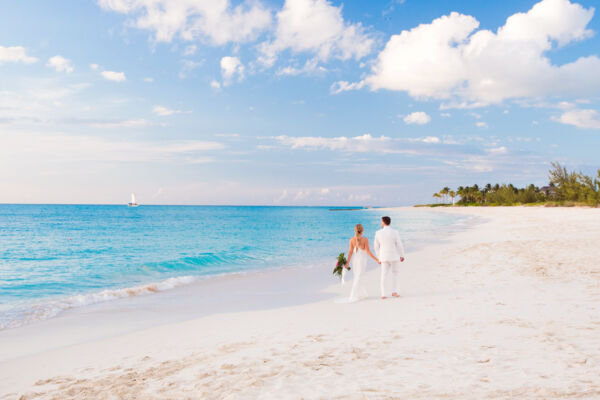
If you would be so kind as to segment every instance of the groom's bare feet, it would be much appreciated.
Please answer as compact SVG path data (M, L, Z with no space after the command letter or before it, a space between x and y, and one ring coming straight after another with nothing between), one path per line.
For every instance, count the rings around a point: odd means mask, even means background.
M381 299L384 300L388 297L385 296L382 296Z
M400 297L398 293L395 292L391 294L393 295L391 296L396 297Z

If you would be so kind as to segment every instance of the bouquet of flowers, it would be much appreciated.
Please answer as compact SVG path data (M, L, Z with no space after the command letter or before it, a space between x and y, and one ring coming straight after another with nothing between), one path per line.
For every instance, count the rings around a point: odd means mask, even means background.
M337 259L337 262L335 267L333 271L333 274L338 276L338 277L342 278L342 275L344 267L347 263L347 260L345 256L345 253L340 253ZM349 271L350 267L348 267Z

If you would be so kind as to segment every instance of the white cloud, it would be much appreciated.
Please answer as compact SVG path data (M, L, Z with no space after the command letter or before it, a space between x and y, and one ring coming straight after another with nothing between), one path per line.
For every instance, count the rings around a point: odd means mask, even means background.
M414 112L404 117L403 119L406 124L412 124L423 125L429 123L431 120L431 118L427 113L419 111L420 112Z
M353 163L348 164L348 154L361 154L361 157L368 157L372 155L379 157L386 157L402 155L409 157L420 157L431 162L452 165L458 168L464 168L466 164L470 170L488 171L507 162L507 157L511 157L506 147L493 142L488 143L469 138L466 143L447 138L442 140L440 137L432 136L413 138L372 137L374 136L367 134L362 136L350 137L295 137L283 136L267 138L275 141L280 146L264 146L268 150L272 150L282 146L293 150L316 151L329 151L331 155L327 157L334 165L339 165L339 171L346 171L352 167ZM387 160L375 165L370 162L361 166L361 169L372 167L374 172L381 168L387 169L399 167L388 158ZM519 161L523 163L523 156L519 154Z
M109 71L106 70L101 72L101 74L104 79L116 82L122 82L126 80L126 76L123 72Z
M217 80L212 80L210 83L211 88L217 90L221 89L221 85L220 82L216 81Z
M50 58L47 63L46 66L50 68L54 68L58 72L64 72L71 73L74 69L72 65L70 60L63 57L59 55L57 55Z
M488 128L488 127L487 123L482 121L479 121L475 123L476 127L481 128Z
M206 152L219 150L225 148L220 142L200 141L136 141L111 139L93 136L73 135L36 134L32 133L25 135L5 133L0 133L0 152L3 158L10 157L16 157L25 154L29 157L44 160L54 159L63 162L75 161L130 162L168 161L192 163L205 157ZM16 153L14 149L19 149Z
M90 67L91 69L97 71L95 70L99 70L99 65L94 63L93 63L89 65L91 66Z
M179 73L179 77L180 79L184 79L195 69L199 67L203 64L204 60L200 61L187 60L183 60L182 63L183 65Z
M333 83L330 88L330 93L333 94L338 94L345 91L355 90L359 90L365 86L365 82L363 81L351 83L346 81L340 81Z
M27 64L34 63L38 61L35 57L28 56L25 48L20 46L6 47L0 46L0 67L3 63L10 62L21 62Z
M377 60L365 82L372 90L383 89L408 92L414 98L457 99L462 101L446 106L465 108L501 102L507 99L532 98L553 95L565 95L584 96L596 93L600 90L600 59L594 55L580 58L573 62L555 66L546 55L550 50L592 36L592 31L586 28L594 13L594 8L587 9L568 0L542 0L525 13L517 13L509 17L504 25L495 32L483 29L477 30L479 23L474 17L455 12L391 37Z
M155 105L157 106L154 106L152 112L159 116L168 116L176 114L189 113L190 113L190 111L186 111L170 109L166 107L160 105Z
M293 149L306 149L310 150L325 149L337 151L354 152L395 152L388 147L392 139L384 136L374 137L369 134L353 137L336 137L332 138L316 137L299 137L279 136L274 138L278 143L289 146Z
M485 103L481 102L477 102L457 101L453 100L453 101L441 103L439 108L441 109L439 110L458 109L472 109L482 107L488 105Z
M97 128L131 128L144 127L154 125L150 121L143 119L126 119L128 120L110 121L95 121L88 124L90 127Z
M572 103L567 101L560 101L556 106L556 108L563 109L569 109L575 107L575 104Z
M370 153L393 154L410 154L414 155L423 154L441 154L447 151L453 143L445 142L442 145L442 141L439 137L432 136L417 138L411 138L397 139L385 136L375 137L369 134L352 137L343 136L330 138L305 136L301 137L280 136L271 138L280 144L294 149L339 151L351 153ZM462 152L462 148L456 146L452 147L455 151ZM271 149L271 146L266 146L265 149ZM433 143L442 147L432 146Z
M409 31L404 31L399 35L393 35L388 42L384 50L379 54L378 59L372 70L372 75L365 80L372 89L406 90L414 97L448 97L451 89L459 82L465 79L466 73L459 48L453 44L462 43L474 29L479 25L475 18L454 12L450 15L438 18L430 24L423 24Z
M349 194L347 198L347 201L354 202L360 202L369 201L373 200L373 196L371 194L365 193L359 193L357 194Z
M197 46L195 45L189 45L185 47L183 54L185 56L191 56L195 54L197 50Z
M421 140L425 143L440 143L440 139L437 137L429 136L424 138Z
M558 117L553 117L554 120L561 123L575 126L579 128L586 129L600 129L600 113L595 110L589 109L576 109L574 110L567 111Z
M303 191L301 190L300 192L299 190L294 198L295 201L306 199L311 195L311 192L309 191Z
M273 203L276 204L280 203L282 201L288 197L288 192L287 190L283 190L279 196L273 199Z
M363 188L352 186L348 187L340 186L331 189L327 188L313 187L305 188L285 189L273 199L273 204L280 204L284 202L287 204L302 204L327 201L327 202L344 200L353 201L360 201L374 198L369 194L351 193L354 191L363 189Z
M18 85L15 90L0 90L0 124L10 124L22 122L47 125L56 120L73 116L73 112L83 104L74 96L87 88L90 84L68 84L60 83L53 79L34 79L23 85Z
M501 146L499 147L487 149L487 151L488 153L497 155L500 154L506 154L507 152L507 148L503 146Z
M283 67L277 70L276 74L282 76L296 76L302 74L311 74L321 72L325 72L328 70L322 66L318 65L318 60L315 58L306 61L304 65L299 68L291 66Z
M158 105L154 106L152 112L160 116L169 116L179 112L179 110L172 110L165 107L163 106Z
M271 24L271 14L259 1L247 1L233 7L228 0L99 0L99 5L104 9L132 16L131 25L137 28L151 31L156 42L171 42L176 36L189 41L198 39L207 41L213 44L222 45L231 42L239 43L253 40Z
M438 137L434 136L428 136L426 137L411 138L405 139L409 142L414 143L418 142L422 143L435 144L443 143L441 142L443 141ZM443 144L444 143L447 144L457 144L457 143L451 140L444 140Z
M277 21L274 40L263 43L260 47L261 54L260 61L267 66L271 66L275 63L278 53L289 49L292 53L312 53L318 60L325 61L333 57L342 60L359 59L369 54L374 44L374 39L365 30L360 23L353 24L345 22L342 15L342 8L333 6L328 0L286 0L282 10L277 13Z
M211 163L215 161L215 158L211 157L188 157L185 161L191 164L204 164Z
M143 79L144 82L149 83L153 83L154 81L155 80L151 77L147 77Z
M244 66L237 57L226 56L221 59L220 64L221 68L221 72L223 79L223 84L226 86L230 84L236 76L240 82L244 77L245 68Z
M490 172L494 170L494 167L484 161L483 161L476 163L471 166L467 166L466 168L467 170L471 170L477 172Z
M446 118L451 117L451 114L449 113L442 113L439 115Z

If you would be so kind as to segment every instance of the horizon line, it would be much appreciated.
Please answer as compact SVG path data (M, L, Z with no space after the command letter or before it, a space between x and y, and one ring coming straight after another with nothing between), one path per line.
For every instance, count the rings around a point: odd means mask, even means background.
M294 205L293 204L287 205L259 204L167 204L145 203L138 206L181 206L204 207L323 207L346 208L361 208L365 209L374 208L403 207L410 207L415 205L379 205L375 206L351 205L304 205L300 204ZM88 206L122 206L127 207L128 203L8 203L0 202L0 206L5 205L70 205L77 206L75 205Z

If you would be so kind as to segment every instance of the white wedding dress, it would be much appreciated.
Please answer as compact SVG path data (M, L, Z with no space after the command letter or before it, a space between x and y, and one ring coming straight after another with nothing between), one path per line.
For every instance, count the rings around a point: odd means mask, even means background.
M348 302L355 302L368 297L367 291L365 287L364 280L363 276L366 270L367 260L367 254L366 250L356 247L354 253L352 257L352 265L353 279L351 292L349 297Z

